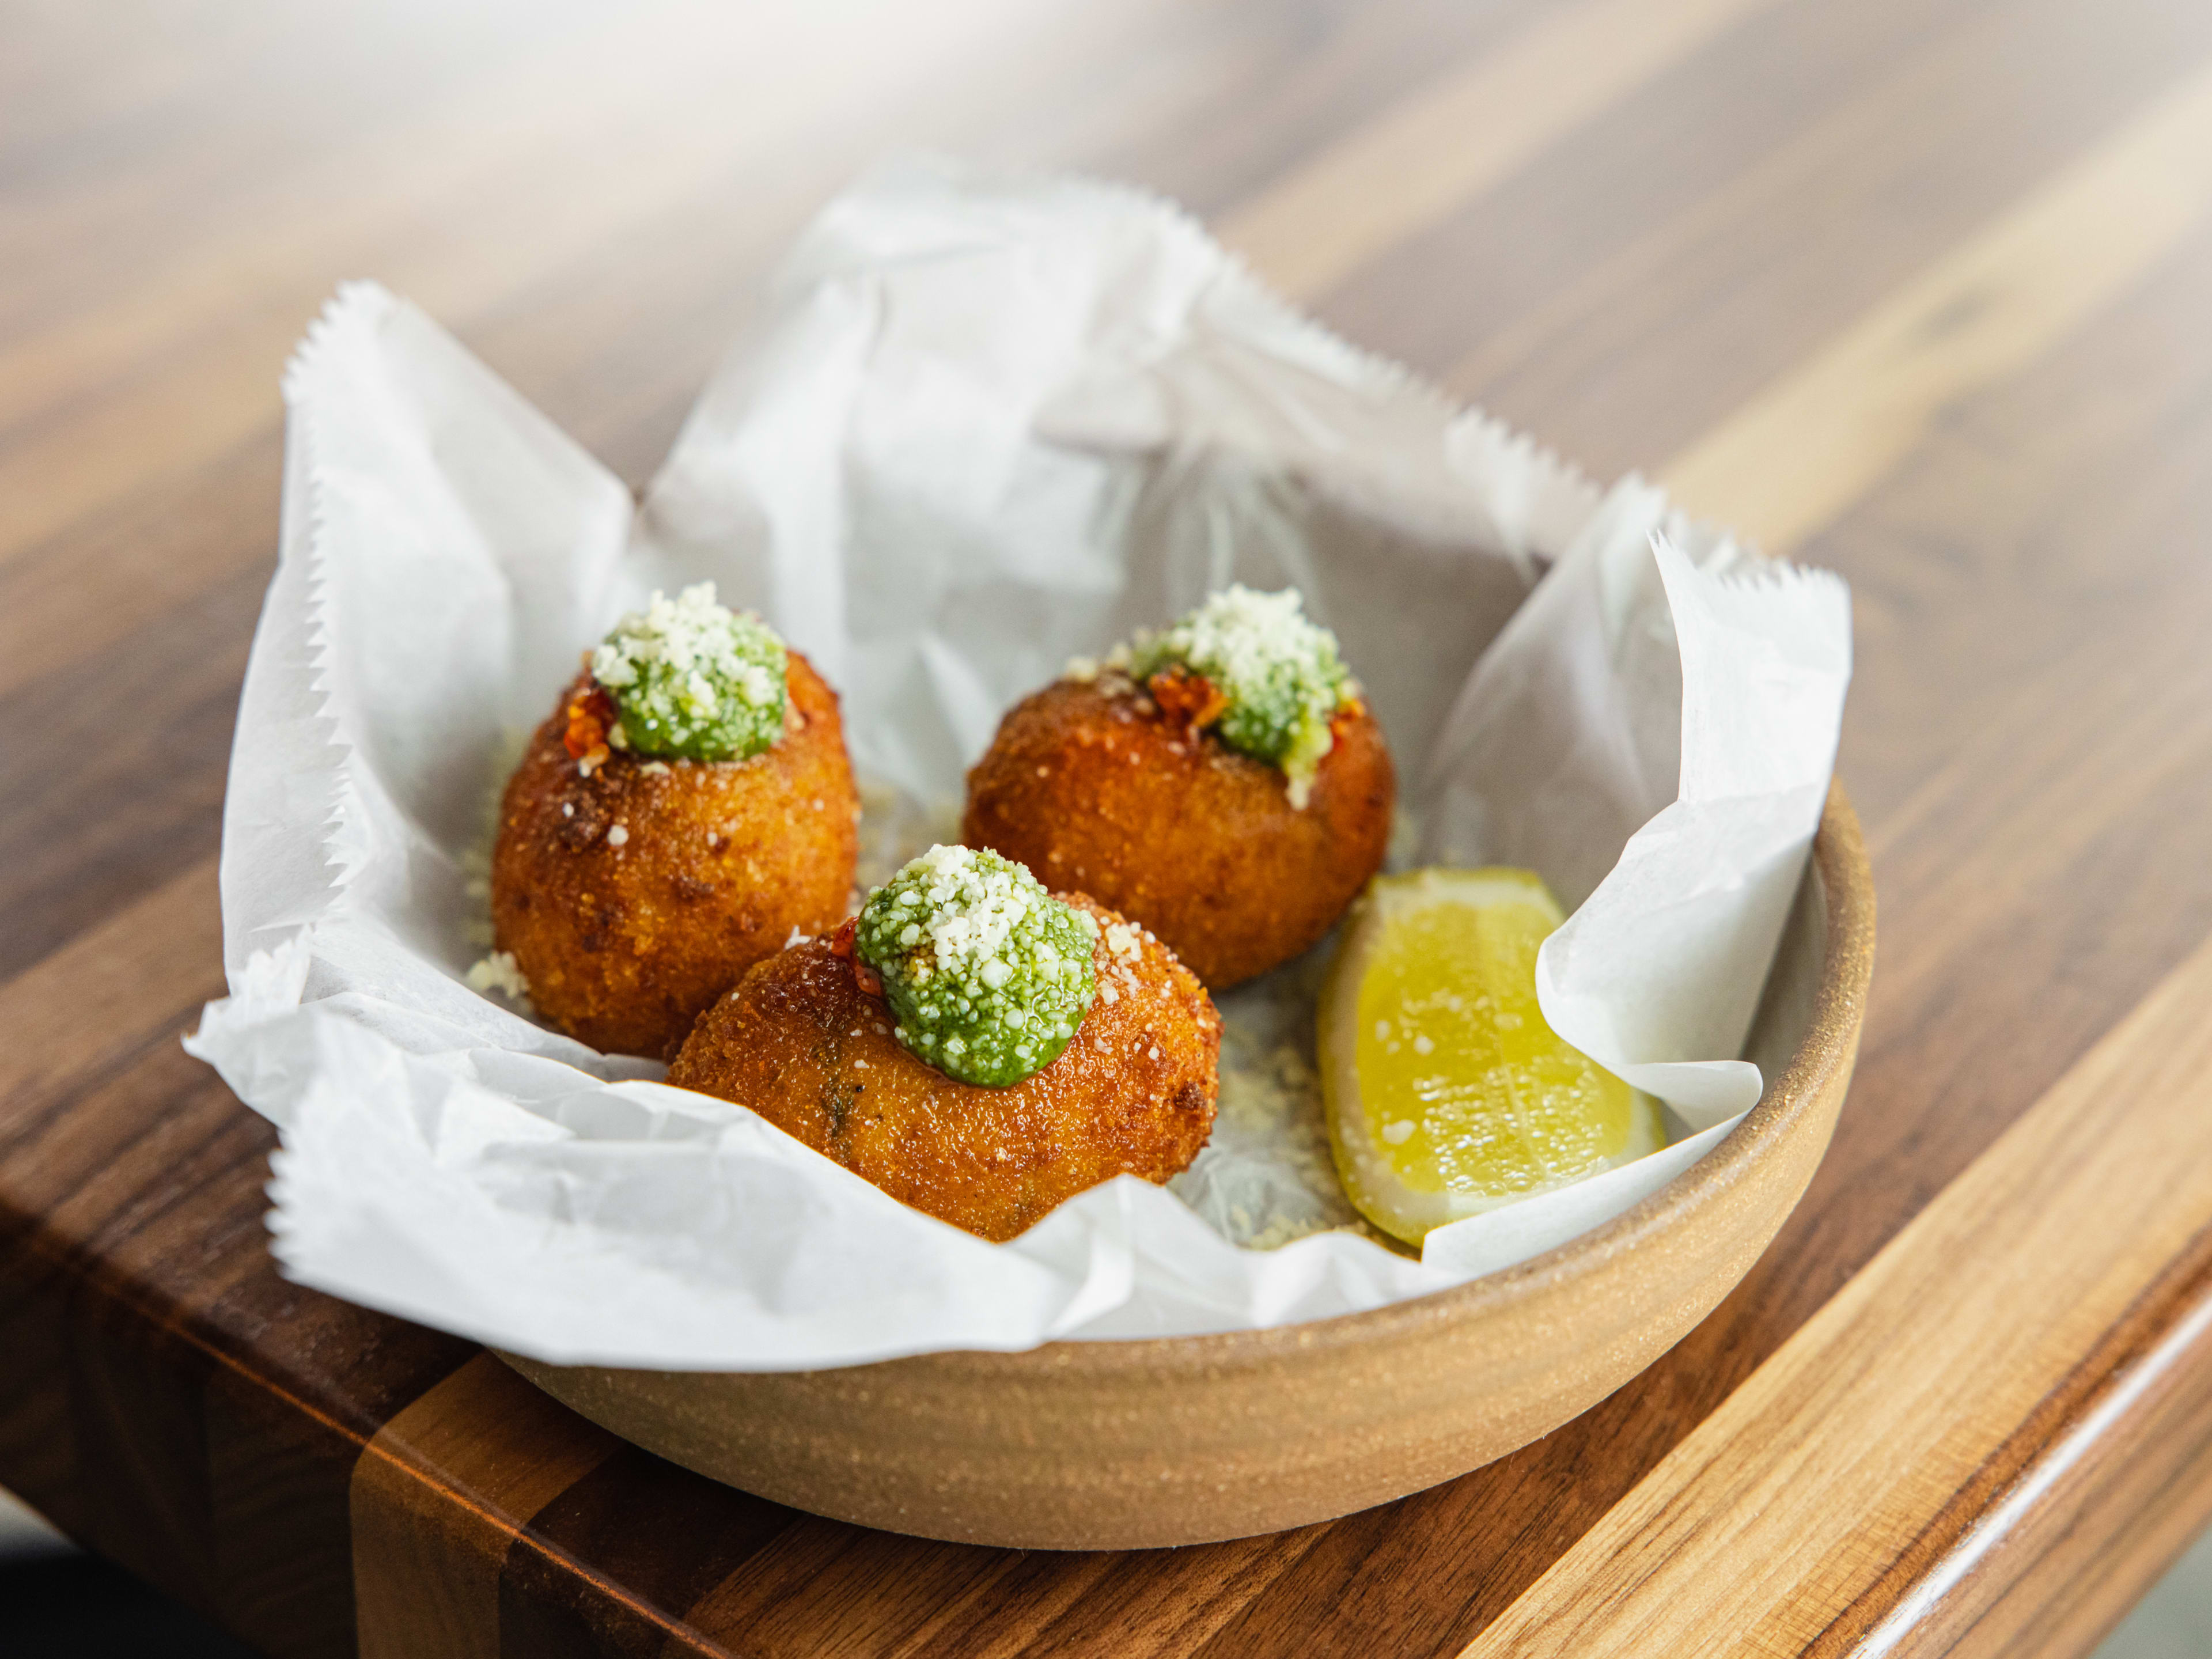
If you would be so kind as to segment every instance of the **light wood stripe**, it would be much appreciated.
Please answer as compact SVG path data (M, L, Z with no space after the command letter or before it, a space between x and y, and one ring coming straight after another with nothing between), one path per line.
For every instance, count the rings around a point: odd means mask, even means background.
M1583 0L1553 9L1506 45L1444 75L1282 176L1214 227L1222 240L1244 255L1273 285L1294 298L1310 299L1407 237L1438 222L1595 115L1745 17L1770 7L1775 0Z
M1726 523L1771 551L1787 551L1840 514L1912 450L1942 409L1965 393L2023 368L2144 276L2212 214L2212 65L2207 65L1871 311L1801 366L1781 377L1661 472L1661 481L1689 511Z
M1855 1659L1904 1659L1939 1653L2002 1659L2084 1652L2126 1611L2212 1514L2212 1297L2199 1294L2148 1350L2117 1370L2102 1395L1850 1650ZM2127 1548L2112 1550L2115 1537L2129 1538Z
M1466 1650L1470 1658L1562 1654L1585 1659L1676 1651L1798 1654L1881 1574L1944 1503L1996 1452L2201 1230L2212 1224L2212 943L2207 943L2081 1060Z
M373 1439L355 1467L349 1493L360 1659L499 1659L499 1578L509 1548L532 1516L611 1456L623 1443L552 1401L489 1353L480 1354L394 1417Z

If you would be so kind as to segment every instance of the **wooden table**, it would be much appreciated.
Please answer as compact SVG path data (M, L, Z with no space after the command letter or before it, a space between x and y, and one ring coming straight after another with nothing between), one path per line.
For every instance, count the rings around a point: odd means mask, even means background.
M0 19L0 1485L272 1654L1208 1655L2082 1653L2212 1513L2212 8L2177 0L1497 0L776 5L200 5L119 2ZM1607 475L1655 470L1689 503L1851 579L1861 654L1841 767L1865 822L1883 903L1880 967L1856 1091L1806 1202L1741 1288L1680 1346L1591 1413L1502 1462L1397 1504L1292 1534L1156 1554L1024 1555L867 1534L725 1491L610 1440L460 1341L287 1285L264 1249L262 1185L274 1136L176 1041L220 988L214 855L235 691L276 541L283 356L337 279L373 274L418 301L630 479L643 481L795 225L860 163L916 140L995 161L1084 167L1171 192L1351 337L1407 361Z

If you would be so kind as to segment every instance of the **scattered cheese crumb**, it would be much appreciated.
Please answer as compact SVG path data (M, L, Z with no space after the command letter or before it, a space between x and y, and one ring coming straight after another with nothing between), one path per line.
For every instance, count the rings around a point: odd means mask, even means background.
M526 1005L529 998L529 985L513 953L504 951L494 951L472 965L465 975L465 984L480 994L495 990L516 1005Z
M618 823L609 829L605 839L610 846L619 848L626 844L629 839L629 833L625 826Z

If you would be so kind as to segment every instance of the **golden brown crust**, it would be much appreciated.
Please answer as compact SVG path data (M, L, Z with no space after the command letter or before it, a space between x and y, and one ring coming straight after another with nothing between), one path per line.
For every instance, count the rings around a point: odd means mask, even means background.
M1221 991L1292 957L1316 942L1383 860L1395 799L1395 773L1378 726L1364 708L1341 716L1304 808L1291 807L1282 771L1169 721L1149 698L1126 682L1059 682L1028 697L1006 714L990 749L969 775L963 840L1027 865L1047 885L1079 889L1153 930L1209 988Z
M1218 1090L1220 1020L1203 988L1156 939L1141 937L1136 958L1118 956L1103 936L1095 955L1102 989L1073 1038L1053 1064L1008 1089L970 1085L945 1075L897 1045L887 1004L859 990L851 963L832 955L829 939L811 939L761 963L701 1019L670 1069L667 1082L739 1103L910 1206L995 1242L1015 1237L1065 1200L1121 1172L1160 1183L1188 1164L1210 1133ZM1079 895L1060 896L1109 925L1121 919Z
M794 927L810 934L834 926L848 907L857 848L857 799L835 695L796 651L789 653L787 732L773 748L743 763L651 762L618 752L585 776L562 744L568 706L588 687L586 676L569 686L535 737L504 794L491 878L495 944L515 956L538 1011L561 1029L601 1050L665 1058L682 1042L696 1017L757 962L781 950Z

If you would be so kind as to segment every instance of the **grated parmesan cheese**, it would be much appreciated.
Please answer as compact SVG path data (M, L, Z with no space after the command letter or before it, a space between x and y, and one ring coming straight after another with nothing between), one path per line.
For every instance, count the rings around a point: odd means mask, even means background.
M1025 868L990 852L939 843L914 860L867 898L854 940L856 950L884 978L884 994L900 1016L899 1040L919 1056L961 1080L1000 1087L1019 1080L1056 1058L1087 1012L1097 981L1091 955L1099 931L1091 917L1052 897Z
M1142 684L1174 667L1205 678L1225 700L1210 727L1228 747L1279 767L1292 805L1302 809L1308 801L1319 763L1333 746L1332 722L1340 710L1358 705L1358 688L1341 663L1334 635L1303 616L1301 594L1294 587L1267 594L1234 583L1162 632L1144 631L1109 656L1107 664Z
M708 761L740 760L766 750L783 734L787 716L787 654L782 641L757 617L732 611L719 604L712 581L688 586L672 600L656 590L644 610L624 616L590 657L592 677L615 697L622 716L608 733L611 745L646 754Z

